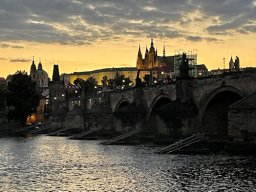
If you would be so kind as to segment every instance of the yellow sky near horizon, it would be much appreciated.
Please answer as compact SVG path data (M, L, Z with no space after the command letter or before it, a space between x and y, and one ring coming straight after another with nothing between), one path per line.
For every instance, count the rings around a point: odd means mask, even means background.
M0 76L6 78L9 74L13 74L18 70L29 71L33 55L37 64L41 58L41 60L43 67L47 72L51 78L54 63L59 65L60 73L70 73L78 71L87 71L112 67L135 67L138 49L138 45L140 44L142 53L144 55L146 45L150 46L150 39L145 38L141 41L127 43L106 41L98 44L86 46L67 46L55 44L42 44L20 43L26 48L0 48L1 55L0 58L8 58L0 60ZM239 56L242 67L256 67L256 34L249 35L245 36L241 35L232 39L229 39L219 43L199 42L194 42L192 43L184 40L168 41L168 42L158 39L154 39L155 46L158 50L158 55L162 55L163 45L164 43L166 46L166 55L174 55L175 50L182 49L185 51L196 49L198 54L198 63L203 63L210 69L224 68L223 59L225 56L226 60L226 67L228 67L228 63L231 56L236 57L234 56ZM22 61L18 61L14 62L12 61L19 58L25 59Z
M25 47L23 48L14 48L10 47L6 48L0 48L0 76L6 78L9 74L13 74L18 70L29 71L33 55L37 65L40 57L44 70L46 70L50 78L52 77L53 64L59 64L60 73L70 73L78 71L87 71L104 68L115 67L135 67L138 49L138 45L140 44L142 53L144 55L146 43L149 48L150 42L150 38L143 38L136 41L107 41L91 45L83 46L76 46L53 44L45 44L22 42L16 44L12 43L12 45L17 45ZM158 50L158 55L162 55L163 45L164 43L166 46L166 55L174 55L175 50L182 49L188 51L196 49L198 54L198 63L203 63L210 69L224 68L223 58L226 57L226 68L231 57L239 56L242 67L255 67L256 59L256 34L250 34L248 35L241 35L226 39L221 42L211 42L203 41L193 42L180 39L170 40L166 41L162 39L154 39L155 46Z

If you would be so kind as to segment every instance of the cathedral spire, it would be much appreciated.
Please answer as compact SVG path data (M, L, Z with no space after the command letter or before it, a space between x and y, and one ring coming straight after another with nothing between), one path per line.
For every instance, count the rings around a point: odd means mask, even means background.
M139 56L137 57L142 56L141 51L140 45L139 46L138 55Z
M35 71L36 69L35 61L34 60L34 55L33 58L31 66L31 70Z
M153 38L151 38L151 42L150 51L153 52L155 51L153 40Z
M154 46L153 39L152 37L151 40L151 46Z

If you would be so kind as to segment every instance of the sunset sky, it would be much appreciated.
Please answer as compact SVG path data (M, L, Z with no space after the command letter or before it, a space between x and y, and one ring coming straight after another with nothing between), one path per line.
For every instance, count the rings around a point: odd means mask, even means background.
M166 44L166 55L173 55L176 50L182 49L186 51L197 50L198 56L198 63L205 63L209 69L223 68L223 58L226 57L226 68L231 57L239 56L242 67L251 67L256 66L256 0L250 0L0 0L0 76L5 77L9 74L13 74L18 70L29 70L33 55L37 65L40 60L51 78L54 63L59 64L60 73L67 73L111 67L122 67L135 66L139 43L144 54L146 45L150 45L150 38L154 38L155 46L158 50L158 54L162 56L163 45Z

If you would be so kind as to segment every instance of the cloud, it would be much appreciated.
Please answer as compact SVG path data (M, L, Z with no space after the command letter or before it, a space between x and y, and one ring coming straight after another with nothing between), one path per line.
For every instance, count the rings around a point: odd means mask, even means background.
M6 58L0 57L0 60L8 60Z
M12 59L8 60L11 62L18 63L26 63L31 61L31 59L19 58L14 58L16 59Z
M91 0L16 0L0 1L0 39L6 42L23 41L46 43L56 43L66 45L86 45L109 40L120 40L127 36L133 39L142 37L177 38L183 38L189 41L207 41L215 39L219 39L220 36L237 32L245 34L248 31L255 34L254 23L249 23L256 20L256 12L253 0L203 0L160 0L142 0L138 1L130 0L123 1L117 0L101 0L99 1ZM191 31L182 29L192 24L198 30L203 32L200 36L196 35L191 35Z
M186 39L192 41L199 42L197 41L202 41L203 38L198 36L187 36Z
M18 49L25 48L23 46L10 44L6 43L0 43L0 48L14 48Z
M256 21L256 8L254 5L255 2L252 0L242 0L244 1L236 0L219 0L213 1L207 0L205 1L200 1L201 5L200 10L207 15L216 19L216 23L210 25L206 28L209 33L219 35L232 35L236 32L246 34L248 30L248 32L255 32L254 29L256 23L251 21ZM249 25L251 27L244 27ZM193 0L196 1L198 0Z

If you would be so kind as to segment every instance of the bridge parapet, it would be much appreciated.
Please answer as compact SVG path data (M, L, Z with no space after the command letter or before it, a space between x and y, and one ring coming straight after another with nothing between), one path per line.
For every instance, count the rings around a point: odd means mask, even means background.
M256 90L256 73L246 72L242 72L244 73L234 73L214 76L202 79L194 79L192 85L192 96L191 94L192 99L196 105L200 108L200 106L204 100L215 92L223 88L223 91L225 91L224 87L230 87L226 90L230 90L232 89L237 91L235 92L239 92L244 96L248 95L252 93Z

